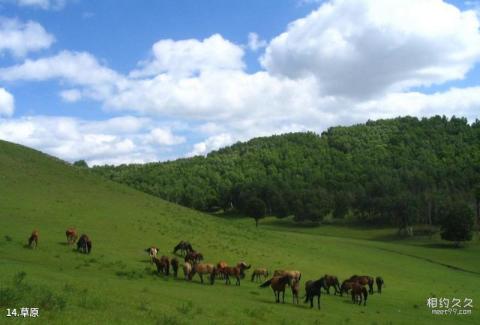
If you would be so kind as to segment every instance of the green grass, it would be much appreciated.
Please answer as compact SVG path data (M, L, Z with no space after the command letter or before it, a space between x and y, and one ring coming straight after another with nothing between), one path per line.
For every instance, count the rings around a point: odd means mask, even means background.
M395 229L360 229L332 226L313 228L292 227L272 219L263 220L257 230L252 219L230 219L211 216L171 204L121 185L106 181L84 170L74 168L58 160L21 146L0 142L0 323L22 323L20 319L6 319L6 308L40 307L40 321L49 324L79 323L84 324L179 324L189 323L248 324L315 324L389 324L480 323L478 311L480 279L479 244L475 242L462 249L444 248L438 240L398 240L393 236ZM275 304L271 289L262 289L245 279L240 287L226 286L219 281L213 286L200 284L197 277L191 283L155 275L144 248L156 244L163 254L169 255L174 245L181 239L188 240L205 255L207 262L247 260L253 267L294 268L303 271L302 280L318 278L326 273L336 274L342 279L356 273L384 276L387 287L383 294L370 296L366 307L353 306L348 297L322 296L322 310L311 310L304 304L292 305L290 292L286 293L287 304ZM474 310L472 316L432 316L425 299L432 296L474 298ZM65 228L73 226L93 238L93 252L89 255L78 254L65 244ZM33 250L24 247L29 234L35 227L40 231L39 247Z

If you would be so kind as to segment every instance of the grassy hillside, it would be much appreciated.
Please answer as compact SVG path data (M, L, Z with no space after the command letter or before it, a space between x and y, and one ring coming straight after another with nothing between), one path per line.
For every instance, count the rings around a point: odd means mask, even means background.
M323 227L312 230L287 228L270 218L256 230L251 220L241 219L228 220L204 214L169 203L127 187L104 179L27 148L0 141L0 324L21 323L20 319L6 319L6 308L39 307L41 324L79 323L84 324L169 324L196 323L243 324L296 323L361 324L412 324L455 323L478 324L480 320L478 313L480 278L479 247L476 242L461 251L418 242L407 242L390 240L393 229L370 230L365 233L355 229ZM303 271L302 280L315 279L326 273L337 274L341 279L356 274L383 275L387 286L383 294L370 296L366 308L353 305L347 297L322 296L322 310L311 310L304 305L292 305L290 291L285 305L274 304L271 289L259 289L257 284L244 280L239 288L218 282L213 286L199 284L197 276L192 283L155 275L144 250L148 245L157 245L163 253L169 254L173 246L181 239L189 240L201 251L209 262L246 260L255 267L294 268ZM430 296L473 298L475 307L471 316L432 316L425 301ZM93 252L89 255L78 254L65 244L65 229L73 225L93 239ZM39 247L34 250L23 247L33 228L40 230Z

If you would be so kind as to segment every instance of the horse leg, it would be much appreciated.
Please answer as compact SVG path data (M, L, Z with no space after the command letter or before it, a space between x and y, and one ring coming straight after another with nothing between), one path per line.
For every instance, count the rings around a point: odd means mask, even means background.
M202 285L203 283L203 275L204 274L200 273L199 274L201 281Z
M285 303L285 290L283 290L282 293L282 303Z
M317 300L318 309L320 309L320 295L318 295Z

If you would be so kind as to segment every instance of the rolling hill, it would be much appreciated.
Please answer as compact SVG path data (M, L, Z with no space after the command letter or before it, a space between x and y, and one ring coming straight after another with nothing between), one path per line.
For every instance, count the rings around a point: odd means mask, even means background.
M480 318L476 307L480 299L480 268L478 239L461 251L447 248L434 241L398 241L391 236L395 230L389 228L364 230L334 227L323 227L312 229L284 227L278 219L268 219L257 230L251 220L220 218L185 208L103 178L86 169L76 168L62 161L25 147L0 141L0 297L1 323L11 324L19 322L5 317L7 308L40 307L38 322L45 324L181 324L185 323L252 324L280 323L285 324L311 323L346 324L423 324L454 323L479 324ZM348 297L322 295L322 310L310 309L302 303L293 306L290 295L287 291L285 304L275 304L272 292L244 279L240 287L227 286L219 281L213 285L201 285L197 277L191 282L156 275L144 249L151 245L158 245L161 254L171 255L172 247L182 239L188 240L213 264L223 259L231 264L244 260L256 267L300 269L303 273L302 282L308 279L316 279L326 273L335 274L342 280L353 274L382 275L387 285L384 293L370 296L366 307L353 305ZM472 298L475 306L471 316L433 316L426 304L427 297ZM92 237L93 249L90 255L79 254L65 244L65 229L72 226ZM39 247L35 249L24 248L26 241L34 227L40 231Z

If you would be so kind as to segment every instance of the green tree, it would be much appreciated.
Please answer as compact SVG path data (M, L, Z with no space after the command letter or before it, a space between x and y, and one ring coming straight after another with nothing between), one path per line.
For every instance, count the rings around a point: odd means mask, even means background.
M84 160L78 160L73 163L74 166L83 168L87 168L89 167L86 161Z
M448 241L453 241L456 247L459 247L461 242L470 241L472 238L472 234L474 223L474 214L469 205L464 202L454 202L447 205L441 223L441 238Z
M258 224L259 220L265 217L265 214L266 206L262 199L256 198L250 198L247 202L245 210L246 210L247 215L255 219L256 227L258 227Z

